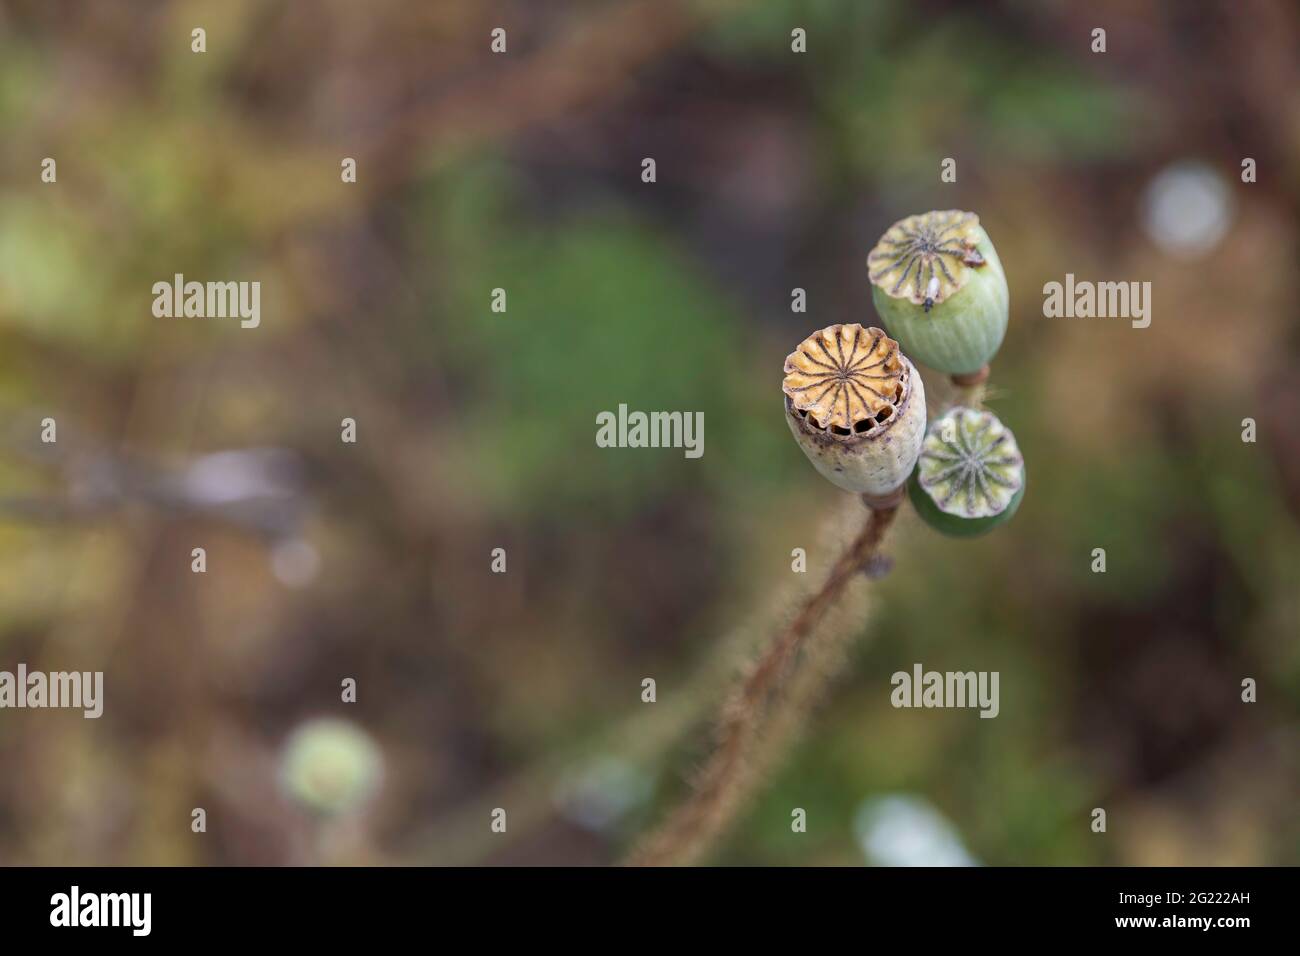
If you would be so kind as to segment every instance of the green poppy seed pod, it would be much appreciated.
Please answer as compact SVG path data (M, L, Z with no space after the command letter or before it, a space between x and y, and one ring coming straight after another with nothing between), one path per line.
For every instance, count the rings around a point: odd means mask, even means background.
M1009 296L1005 275L993 244L973 213L950 209L911 216L892 225L869 254L867 261L874 303L890 334L896 337L908 354L926 365L954 375L968 375L984 369L999 349L1008 324Z
M340 814L355 809L366 801L379 784L383 768L382 754L370 736L350 722L331 718L319 718L300 725L288 741L280 762L280 778L283 787L292 797L307 808L324 815Z
M808 337L785 359L783 388L787 422L799 446L822 475L842 489L875 498L885 498L902 488L916 463L925 429L926 415L924 388L920 375L883 330L850 324L829 326Z
M1025 487L1025 463L1013 435L991 412L955 406L930 423L921 448L917 467L908 485L908 492L915 509L925 522L945 534L962 537L981 535L1009 519L1019 506Z

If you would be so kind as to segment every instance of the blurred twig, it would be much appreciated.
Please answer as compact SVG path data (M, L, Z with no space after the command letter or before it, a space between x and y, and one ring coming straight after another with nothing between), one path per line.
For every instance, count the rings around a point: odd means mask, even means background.
M0 497L0 521L72 522L97 520L133 507L144 507L155 511L195 515L222 521L263 537L276 538L295 534L301 525L308 505L302 484L302 463L297 453L281 448L250 448L229 450L198 456L173 469L156 465L70 435L65 423L61 441L38 445L9 439L9 452L38 466L56 469L61 490L53 494ZM70 443L76 446L76 452L67 451Z

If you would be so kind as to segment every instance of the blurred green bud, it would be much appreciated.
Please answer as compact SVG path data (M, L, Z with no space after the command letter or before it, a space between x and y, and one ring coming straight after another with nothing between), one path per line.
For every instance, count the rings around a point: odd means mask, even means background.
M977 536L1008 520L1017 510L1024 492L1025 482L1024 461L1013 434L990 412L955 406L930 423L920 453L917 467L908 485L909 495L917 512L926 523L945 534L962 537Z
M382 755L371 737L350 722L324 717L304 723L295 730L286 745L281 759L280 776L285 791L298 802L312 810L327 815L341 814L360 806L376 790L382 775Z
M924 387L919 374L884 331L854 324L830 326L808 337L785 359L783 388L787 422L799 446L822 476L844 490L879 498L900 491L915 465L925 428L926 414Z
M913 358L938 370L957 375L968 375L984 369L999 349L1008 324L1009 294L1005 276L992 242L973 213L949 209L912 216L893 224L871 251L867 260L874 304L889 331Z

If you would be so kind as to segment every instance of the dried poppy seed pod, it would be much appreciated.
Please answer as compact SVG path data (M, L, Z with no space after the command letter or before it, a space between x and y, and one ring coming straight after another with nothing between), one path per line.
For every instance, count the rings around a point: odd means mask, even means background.
M926 417L924 388L919 374L893 341L882 330L851 324L830 326L809 336L785 359L783 388L787 422L796 440L816 469L837 487L884 501L902 488L915 465L925 429Z
M959 376L977 373L986 366L999 349L1008 323L1009 295L1005 275L992 243L975 214L951 209L912 216L893 224L872 250L867 259L874 303L888 330L915 359L938 370Z
M1025 484L1024 461L1013 434L990 412L954 406L929 424L922 446L917 467L908 485L909 495L917 512L929 525L946 534L964 537L980 535L1009 519L1016 511L1023 496Z

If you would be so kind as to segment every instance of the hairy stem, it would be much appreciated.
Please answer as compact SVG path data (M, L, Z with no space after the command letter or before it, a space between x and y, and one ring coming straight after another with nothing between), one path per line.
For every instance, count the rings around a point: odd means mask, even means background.
M702 857L729 826L745 799L760 782L764 765L777 757L778 746L762 746L770 731L786 736L797 721L786 719L791 686L808 671L806 650L828 610L837 602L850 580L868 566L896 515L897 505L873 509L864 527L838 559L822 587L807 599L787 626L772 639L730 696L719 720L718 745L705 764L694 790L663 824L635 849L628 861L631 865L686 865ZM799 696L807 696L806 686Z

